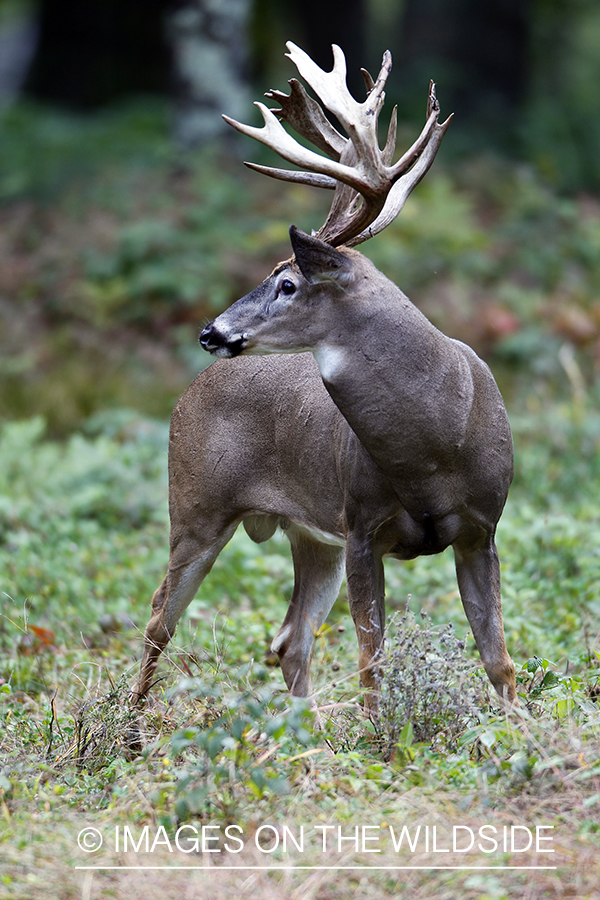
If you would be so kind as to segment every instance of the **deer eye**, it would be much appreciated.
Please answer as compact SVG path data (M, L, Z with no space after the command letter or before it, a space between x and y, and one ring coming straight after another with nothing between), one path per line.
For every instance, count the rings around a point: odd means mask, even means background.
M281 292L287 295L290 295L295 292L296 288L295 284L289 280L286 279L281 282L280 288Z

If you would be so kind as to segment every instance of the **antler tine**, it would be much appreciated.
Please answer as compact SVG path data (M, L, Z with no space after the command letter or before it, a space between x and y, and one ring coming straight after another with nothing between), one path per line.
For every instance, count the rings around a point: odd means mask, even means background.
M277 179L289 182L306 184L312 186L333 190L341 183L335 178L320 174L307 172L300 172L293 170L275 168L249 162L243 163L249 168L262 174L268 175Z
M281 105L281 109L271 110L279 119L285 121L298 133L323 152L338 161L347 141L334 127L326 117L318 103L308 95L305 89L297 79L292 79L287 83L291 86L289 95L277 90L271 90L264 95L268 98L277 101Z
M390 119L385 147L382 152L382 156L383 160L386 165L391 165L396 145L397 133L397 106L394 106Z
M392 57L390 51L386 50L383 55L381 68L377 79L366 100L363 105L366 109L368 116L374 116L376 121L385 100L385 94L384 89L392 67ZM373 100L376 100L377 107L376 111L371 112L373 105Z
M334 112L334 107L339 107L340 96L348 94L346 83L346 65L344 53L338 45L332 44L334 63L332 71L328 73L324 72L311 58L306 52L289 40L286 45L289 51L286 55L294 64L302 77L313 89L330 111Z
M360 233L346 242L348 246L356 246L384 230L399 214L403 208L409 195L426 174L433 162L445 133L448 128L453 117L452 113L444 123L435 125L427 145L412 168L395 182L390 191L382 211L372 223Z
M427 108L427 120L422 132L414 143L392 167L390 173L393 181L406 172L418 157L428 142L432 132L436 127L440 109L435 92L435 83L430 80Z
M287 133L273 112L260 102L254 103L261 110L265 125L261 128L242 124L223 114L224 120L238 131L264 144L292 163L318 173L326 175L348 184L360 193L372 193L372 185L355 169L336 161L320 155L301 145Z
M361 67L361 73L365 82L368 95L371 92L375 84L372 77L369 72L365 69Z
M439 113L440 109L439 102L436 95L436 86L434 81L430 79L426 116L428 119L433 111L437 111Z
M346 82L346 65L344 53L338 45L332 45L334 64L332 71L326 74L303 50L291 42L287 42L288 56L296 66L301 76L313 89L325 105L338 119L357 149L358 164L370 169L378 163L377 154L373 154L373 147L377 140L376 136L378 116L385 98L384 89L392 65L391 54L387 50L383 56L382 66L377 79L364 102L359 104L349 92Z

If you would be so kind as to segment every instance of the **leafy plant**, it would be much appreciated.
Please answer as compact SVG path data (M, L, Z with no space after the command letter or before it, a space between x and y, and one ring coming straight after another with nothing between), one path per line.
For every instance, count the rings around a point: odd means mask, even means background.
M385 656L380 685L380 706L376 724L386 757L391 757L398 745L406 749L414 742L432 744L453 748L464 729L477 720L479 710L488 703L487 689L477 665L466 653L466 641L458 639L451 624L435 627L426 613L422 613L420 624L408 607L401 617L396 614L388 626Z
M60 761L64 763L65 758L72 757L78 770L84 769L88 772L94 772L109 765L116 754L128 753L136 717L136 713L129 701L129 690L126 676L121 676L118 682L112 686L109 693L85 700L75 715L75 743L60 755Z
M291 785L286 774L289 770L289 756L298 755L312 742L311 721L313 717L308 700L287 696L266 686L258 690L239 693L225 690L223 684L199 679L183 679L174 690L175 695L185 692L202 707L201 724L192 723L174 733L170 740L171 752L179 763L176 810L180 819L199 813L215 804L223 811L233 807L247 793L259 799L267 793L284 794L291 792Z

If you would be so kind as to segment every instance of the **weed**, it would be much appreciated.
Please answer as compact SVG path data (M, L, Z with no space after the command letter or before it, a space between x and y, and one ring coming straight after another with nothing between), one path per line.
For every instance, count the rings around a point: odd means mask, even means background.
M422 611L420 624L408 607L402 616L396 614L391 620L387 631L385 661L382 667L380 690L380 704L377 727L385 758L391 758L400 742L405 748L413 742L434 744L440 748L455 748L460 736L468 726L478 719L478 711L489 704L489 697L480 666L466 653L467 640L457 638L452 624L434 626L429 616Z
M310 703L306 700L290 697L267 686L255 691L236 692L225 689L224 685L199 679L188 679L180 682L174 691L175 695L185 691L199 709L201 723L191 722L173 734L170 740L171 751L178 763L176 773L178 778L176 812L180 819L214 810L223 814L244 802L244 795L260 799L267 794L287 794L292 790L288 777L290 756L301 756L312 740Z
M126 676L122 676L107 694L87 700L75 714L76 738L74 745L66 753L74 758L77 770L85 770L90 773L95 772L109 764L117 753L127 747L128 738L136 716L129 703L129 690ZM64 751L56 762L64 762L66 755Z

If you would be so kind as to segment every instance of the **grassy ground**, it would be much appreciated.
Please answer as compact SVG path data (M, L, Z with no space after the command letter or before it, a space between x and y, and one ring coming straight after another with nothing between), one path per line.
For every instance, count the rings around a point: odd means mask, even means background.
M270 253L282 253L290 211L279 198L209 161L177 169L151 115L132 137L123 123L94 123L100 163L88 154L89 130L47 119L44 166L24 166L23 159L40 159L28 113L16 111L11 126L16 143L4 142L2 260L3 419L0 434L0 898L184 897L406 898L600 897L599 627L600 615L600 418L596 384L600 216L593 198L554 198L533 175L481 160L465 173L439 173L413 203L403 224L371 250L374 257L445 329L468 339L487 355L505 388L515 435L516 478L499 531L507 641L519 672L520 708L507 717L488 693L460 605L451 554L386 567L390 629L381 719L371 723L361 715L356 642L343 591L316 643L312 672L319 691L320 729L304 703L291 703L267 649L283 618L292 584L292 565L284 536L257 547L241 532L224 551L183 620L160 669L162 679L140 720L145 750L136 757L128 747L133 722L126 698L136 674L150 598L163 577L167 555L165 410L185 387L200 351L192 351L197 324L214 303L227 303L264 274ZM317 207L292 191L293 219L308 228Z
M200 895L210 887L211 895L322 897L455 897L597 897L600 786L598 691L600 531L597 512L599 417L591 406L578 421L570 404L514 421L519 475L500 528L507 639L519 670L521 710L507 718L494 704L481 671L468 665L473 656L449 555L386 567L392 624L382 717L376 727L360 715L355 636L342 595L317 642L313 667L322 711L322 728L314 731L312 715L302 704L291 704L267 648L285 612L293 572L283 536L258 548L240 533L226 548L178 631L177 640L160 668L163 679L142 719L146 750L134 759L126 746L131 724L127 702L151 597L166 564L165 426L131 418L95 436L76 434L66 444L47 441L38 420L6 425L2 433L3 616L0 621L1 895L8 897L57 897ZM76 837L85 828L98 828L105 842L98 854L80 851ZM470 870L324 869L337 866L471 866ZM541 825L539 852L504 849L504 825L521 849ZM213 866L215 870L146 871L135 866ZM197 833L181 825L204 831L205 853L189 853ZM393 849L403 825L416 843ZM288 864L322 868L268 871L259 867ZM118 867L104 871L78 870L85 865ZM507 866L555 866L521 872Z

